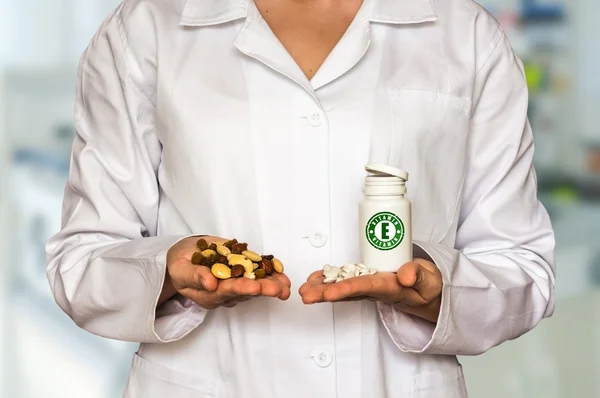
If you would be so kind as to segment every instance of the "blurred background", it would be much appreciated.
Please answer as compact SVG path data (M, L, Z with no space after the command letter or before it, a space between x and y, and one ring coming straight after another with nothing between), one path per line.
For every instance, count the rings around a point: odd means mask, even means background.
M117 4L118 0L0 0L0 265L0 303L0 397L29 398L111 398L121 396L135 345L101 339L78 329L56 306L49 290L45 274L44 243L60 226L61 200L68 169L70 147L73 136L72 114L78 59L100 24ZM530 117L536 136L536 161L541 199L550 212L557 233L557 262L559 266L556 314L532 332L519 339L505 344L480 357L462 358L471 397L479 398L577 398L600 397L600 378L596 376L600 363L600 218L600 42L599 37L600 0L482 0L481 4L488 8L504 26L516 51L524 61L531 93Z

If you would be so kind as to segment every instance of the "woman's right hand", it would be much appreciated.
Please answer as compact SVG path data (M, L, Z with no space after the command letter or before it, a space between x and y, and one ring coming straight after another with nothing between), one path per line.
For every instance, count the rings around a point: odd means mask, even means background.
M180 241L167 252L167 272L158 305L160 305L177 293L187 297L206 309L214 309L222 306L230 308L241 302L247 301L254 297L262 296L273 297L285 300L289 299L291 283L288 277L283 274L277 274L258 280L252 280L245 278L235 278L224 280L218 280L212 273L209 267L192 264L191 259L194 252L198 251L196 244L200 237L190 237ZM227 241L226 239L204 236L208 244Z

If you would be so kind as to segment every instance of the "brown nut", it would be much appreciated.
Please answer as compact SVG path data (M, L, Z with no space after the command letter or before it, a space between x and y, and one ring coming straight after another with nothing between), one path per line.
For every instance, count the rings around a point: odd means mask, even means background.
M245 272L244 274L244 278L250 279L252 280L256 279L256 277L254 273L255 272Z
M254 252L249 250L246 250L241 253L241 254L245 256L249 259L254 262L258 262L262 260L262 256Z
M261 264L261 268L265 270L266 275L268 276L272 275L274 271L274 267L272 262L266 259L264 259L259 263Z
M246 272L250 272L250 273L254 271L254 267L251 261L244 256L240 254L232 254L227 257L230 266L241 265L243 266Z
M237 243L233 245L231 251L235 254L242 254L242 252L247 250L248 248L248 247L247 243Z
M231 254L231 250L225 246L223 245L218 245L216 250L218 254L225 257Z
M273 255L263 255L262 258L267 260L272 261L274 257Z
M275 257L272 261L272 262L275 272L280 273L280 274L284 272L284 267L281 261L276 258Z
M235 239L230 240L226 241L223 245L224 246L231 250L233 245L238 243L239 242Z
M255 277L255 279L261 279L265 277L266 275L265 270L263 269L256 269L258 270L254 271Z
M201 253L199 252L195 252L192 256L191 263L197 265L201 264L201 262L202 258L203 258Z
M214 250L208 249L206 250L205 250L201 253L204 257L208 258L212 256L216 256L217 254Z
M216 253L217 248L217 244L215 243L211 243L208 248L211 250L215 251Z
M222 263L228 265L228 262L227 257L218 255L216 257L216 261L220 263Z
M232 277L232 273L230 268L224 264L220 263L216 263L211 267L211 271L214 276L219 279L223 280L228 279Z
M201 252L208 249L208 245L209 246L206 240L202 238L197 241L197 246Z
M214 264L218 262L218 257L215 253L215 255L210 255L210 257L203 257L203 261L202 264L207 266L210 267Z
M238 278L243 276L245 272L245 270L243 266L238 264L238 265L233 266L231 269L231 277L234 278Z

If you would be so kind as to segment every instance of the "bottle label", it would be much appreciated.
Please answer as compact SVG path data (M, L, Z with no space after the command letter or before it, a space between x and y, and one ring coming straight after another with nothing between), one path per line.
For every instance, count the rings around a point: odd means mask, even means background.
M368 242L374 247L379 250L387 251L396 248L403 241L405 234L405 229L404 224L400 218L395 214L390 212L379 212L371 217L366 226L366 230L365 231Z

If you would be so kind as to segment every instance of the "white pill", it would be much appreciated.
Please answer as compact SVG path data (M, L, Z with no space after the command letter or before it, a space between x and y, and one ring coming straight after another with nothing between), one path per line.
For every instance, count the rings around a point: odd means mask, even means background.
M356 268L357 267L353 264L352 264L348 263L350 264L346 264L342 267L342 271L347 272L355 273L354 272L354 271Z
M332 269L331 265L327 264L325 266L324 264L323 270L326 271L330 271Z
M340 282L344 280L344 278L340 276L340 278L339 276L336 280L336 282Z
M323 282L326 284L335 283L337 278L333 277L335 278L325 278Z
M362 269L366 269L367 268L364 264L360 263L355 265L357 266L356 267L362 270Z
M332 278L337 279L335 278L339 277L339 273L331 272L325 272L324 274L325 278Z
M370 270L369 268L369 272L371 275L375 275L378 271L377 269L371 268Z
M360 268L356 268L355 271L354 276L357 277L361 274L362 270Z

